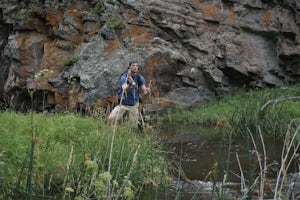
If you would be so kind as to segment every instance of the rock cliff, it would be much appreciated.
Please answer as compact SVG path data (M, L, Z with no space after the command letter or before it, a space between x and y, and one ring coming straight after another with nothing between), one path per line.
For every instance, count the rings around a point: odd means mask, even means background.
M2 105L19 110L26 110L34 103L35 109L75 110L95 103L101 106L113 101L116 91L120 74L126 70L129 62L134 59L140 63L140 71L152 88L152 94L144 98L150 103L173 103L183 106L193 106L240 87L244 88L281 86L300 82L300 1L294 0L128 0L0 0L0 94Z

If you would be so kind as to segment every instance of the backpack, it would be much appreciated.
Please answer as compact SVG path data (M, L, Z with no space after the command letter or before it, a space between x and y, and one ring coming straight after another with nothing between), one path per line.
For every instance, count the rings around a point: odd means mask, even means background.
M119 105L120 103L120 102L122 94L122 89L120 86L117 90L118 102ZM137 83L139 87L139 83L141 82L141 77L138 73L137 76ZM119 78L119 81L123 75L127 75L127 72L125 72L121 74ZM139 97L139 103L141 104L143 103L140 94Z

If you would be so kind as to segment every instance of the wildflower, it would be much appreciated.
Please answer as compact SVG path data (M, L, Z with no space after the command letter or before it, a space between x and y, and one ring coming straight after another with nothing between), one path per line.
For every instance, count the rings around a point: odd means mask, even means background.
M107 173L109 172L104 172L100 174L99 173L99 178L104 181L108 181L111 180L111 174Z
M74 189L70 187L68 187L65 189L67 191L65 192L74 193Z
M120 187L119 186L118 182L115 180L113 180L113 186L116 188Z
M106 191L106 183L103 182L103 180L97 179L92 183L92 186L94 186L96 194L101 196L104 195L105 195Z
M134 190L133 192L132 186L133 186L131 181L129 180L127 183L125 188L124 189L124 195L125 199L133 199L134 195Z
M90 160L86 160L88 161L85 161L86 169L89 170L89 169L96 170L98 166L96 162Z
M134 195L134 194L133 190L129 187L125 187L124 191L124 195L125 199L133 199Z

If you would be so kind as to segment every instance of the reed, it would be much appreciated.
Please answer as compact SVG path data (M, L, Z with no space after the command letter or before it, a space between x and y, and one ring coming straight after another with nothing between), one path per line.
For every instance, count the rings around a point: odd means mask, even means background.
M232 138L232 127L228 120L225 118L221 118L217 123L216 128L220 130L221 136L221 143L218 150L217 157L217 158L208 174L208 176L213 184L212 185L211 198L223 199L226 197L227 183L229 177L230 171L229 162L230 164L231 156L231 146L233 141ZM218 176L221 174L223 178L220 185L219 183L218 185ZM220 152L227 152L227 156L225 157L221 157L222 153Z
M235 153L237 164L240 170L239 175L235 174L234 175L240 177L240 190L241 194L240 199L289 199L288 197L292 195L292 191L289 186L293 185L291 181L293 181L287 177L289 173L299 173L300 166L298 165L296 171L291 170L292 163L297 163L298 156L297 153L299 152L300 142L297 138L299 136L300 128L300 118L296 118L291 120L284 134L284 140L282 143L282 151L281 159L279 163L277 176L275 178L275 183L271 184L269 180L274 179L273 175L266 173L275 168L274 167L275 163L271 162L269 164L268 153L265 142L268 137L262 130L259 125L257 125L258 135L257 139L250 129L247 129L249 142L249 146L247 147L248 157L249 158L253 157L252 153L255 153L253 160L248 162L248 166L242 166L240 162L238 153ZM227 158L222 158L218 156L208 175L213 184L211 198L220 199L226 199L226 182L230 174L230 169L228 165L229 162L233 162L230 156L231 151L232 131L230 123L224 119L219 121L217 127L222 128L222 137L218 155L220 155L222 150L228 152ZM221 174L223 177L221 184L218 184L217 177ZM244 175L248 173L248 177Z
M248 130L252 140L252 144L255 150L256 158L259 168L258 172L255 174L258 174L253 181L248 181L248 185L244 178L244 172L240 164L241 183L242 187L241 189L242 195L241 199L246 199L250 197L255 197L258 199L263 199L267 198L276 200L277 199L287 199L291 195L291 191L289 187L286 187L290 184L287 179L288 179L287 174L293 171L290 170L292 161L297 160L297 153L299 149L300 143L299 141L296 141L296 137L299 133L300 127L300 119L294 119L290 123L286 132L285 133L285 138L284 142L282 146L282 152L280 164L278 173L276 179L276 183L272 185L268 181L272 177L268 177L267 171L272 167L273 163L268 163L267 153L264 140L263 133L260 128L258 128L260 137L260 140L255 140L253 135L250 130ZM272 191L273 195L266 196L267 191ZM297 127L291 130L291 126L295 126ZM254 168L252 168L252 173L255 173ZM237 155L237 160L239 164L239 159ZM257 191L254 190L258 187ZM261 145L258 145L259 141ZM262 148L260 150L259 146Z
M274 99L274 104L265 104L266 100L270 98L262 96L259 103L255 101L250 101L246 103L242 106L237 107L235 111L232 116L231 120L234 128L235 136L240 137L246 138L247 133L245 130L249 129L253 133L255 138L259 140L259 135L258 124L265 136L267 136L275 141L283 141L285 129L290 120L294 117L292 113L289 112L290 106L292 105L289 98L286 99L287 103L282 101L279 103L275 104L277 100L281 98Z

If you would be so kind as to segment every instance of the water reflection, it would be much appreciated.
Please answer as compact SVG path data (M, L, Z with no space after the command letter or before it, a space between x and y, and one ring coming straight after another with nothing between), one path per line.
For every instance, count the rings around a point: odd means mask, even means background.
M221 188L223 182L223 190L225 187L223 199L241 199L243 190L243 184L248 185L252 185L246 180L253 180L259 176L260 169L255 149L252 143L248 144L244 141L233 141L226 138L220 130L212 129L207 129L200 127L182 127L171 126L161 130L160 138L166 147L171 149L176 153L170 158L180 163L187 179L178 179L175 173L174 178L177 183L177 188L172 188L167 190L160 188L154 192L150 192L146 199L179 199L183 200L196 199L220 199L220 191L215 191ZM267 178L265 188L265 197L272 198L275 179L278 173L280 157L281 156L282 146L272 141L267 141L265 145L266 146L268 169L265 174ZM259 152L263 152L258 140L257 148ZM214 191L212 186L216 186ZM244 178L240 176L243 174Z

